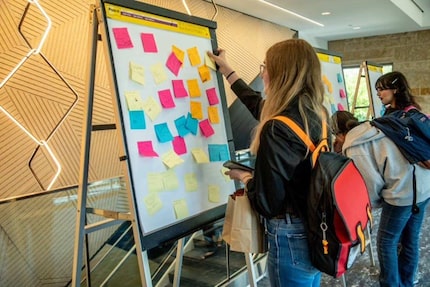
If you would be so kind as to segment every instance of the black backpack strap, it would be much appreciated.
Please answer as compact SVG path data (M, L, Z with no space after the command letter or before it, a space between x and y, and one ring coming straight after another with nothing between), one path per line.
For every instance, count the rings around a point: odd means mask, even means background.
M419 207L417 205L417 196L416 183L415 166L414 164L413 166L413 198L412 213L415 214L419 213L420 211Z

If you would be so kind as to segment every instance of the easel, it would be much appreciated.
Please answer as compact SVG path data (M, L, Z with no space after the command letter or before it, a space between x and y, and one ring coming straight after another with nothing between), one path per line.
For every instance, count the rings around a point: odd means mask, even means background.
M375 93L372 88L372 77L369 72L369 69L373 70L380 73L382 76L382 68L376 65L370 64L366 61L363 61L360 66L354 94L353 99L351 111L353 115L356 109L360 109L367 108L366 120L373 118L380 115L375 115L376 106L374 101L373 94ZM357 99L359 94L361 78L365 78L366 88L368 98L369 106L357 106Z
M81 265L83 261L83 249L85 243L85 269L87 286L91 286L91 277L90 262L88 244L88 234L120 223L124 221L130 221L133 229L133 235L135 239L135 248L138 260L139 270L142 286L152 286L148 261L147 252L142 250L139 230L137 224L133 197L128 191L129 213L121 213L112 211L96 209L87 207L88 181L88 174L90 150L92 125L92 118L94 95L94 89L97 49L99 20L101 20L100 9L93 5L91 7L89 41L90 51L89 56L91 63L89 66L88 77L89 80L87 88L88 93L86 100L85 110L83 115L86 122L83 126L80 164L79 187L77 197L77 211L75 233L74 258L73 263L72 286L76 287L81 286ZM95 214L107 218L95 224L88 225L86 218L88 213ZM127 187L131 186L127 177Z

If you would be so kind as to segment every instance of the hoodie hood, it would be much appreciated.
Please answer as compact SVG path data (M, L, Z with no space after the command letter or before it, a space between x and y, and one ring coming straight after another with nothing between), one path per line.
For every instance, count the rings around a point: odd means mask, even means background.
M365 122L350 130L345 137L345 141L343 145L343 149L356 146L361 145L368 142L380 140L381 138L385 137L384 133L380 131L380 130L373 126L369 122Z

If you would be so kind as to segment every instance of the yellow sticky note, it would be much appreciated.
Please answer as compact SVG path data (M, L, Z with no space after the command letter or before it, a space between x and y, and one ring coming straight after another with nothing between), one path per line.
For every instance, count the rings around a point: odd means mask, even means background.
M185 218L189 216L189 212L188 208L187 203L184 199L182 199L173 202L176 219L181 219Z
M204 83L205 82L210 80L211 78L210 71L208 67L204 65L198 68L198 72L202 82Z
M173 150L170 150L170 151L162 155L162 157L161 157L163 162L168 168L172 168L178 165L183 163L184 161L181 157L176 154Z
M147 179L148 189L150 193L155 192L160 192L164 190L163 182L162 179L163 179L162 174L158 173L148 173L147 175Z
M125 91L125 96L127 104L128 109L129 111L142 110L143 106L143 104L142 100L138 91L127 91L126 93Z
M203 117L202 104L200 102L190 101L190 110L191 114L194 119L203 119Z
M208 53L205 53L204 62L205 60L205 65L209 68L216 71L217 69L216 70L216 65L214 61L206 54Z
M327 89L330 94L334 93L333 92L333 86L329 79L328 79L326 75L323 75L322 78L323 83L327 86Z
M177 176L175 172L173 170L169 170L163 173L163 185L165 190L169 191L178 189L179 185L179 181Z
M233 180L229 177L231 176L226 175L225 172L230 170L230 169L223 167L221 169L221 171L220 171L224 178L226 182Z
M172 51L175 55L180 62L181 60L181 63L184 63L185 52L179 48L174 45L172 45Z
M201 64L201 61L197 47L195 47L187 49L187 53L190 61L191 66L196 66Z
M150 193L146 196L145 196L143 200L148 213L151 216L158 212L163 206L162 202L160 198L157 193Z
M219 186L215 185L209 185L208 188L208 198L209 202L215 203L219 203L220 201L220 190Z
M152 65L151 68L150 68L156 84L159 84L167 80L168 77L166 72L162 63L159 63Z
M209 120L212 124L216 124L220 122L218 110L219 109L215 106L209 106L208 109L208 114Z
M196 175L193 173L187 173L184 178L185 186L185 190L189 192L193 191L197 191L198 189L198 183Z
M144 80L144 67L135 63L131 62L129 62L129 75L130 79L142 85L144 85L145 81Z
M192 150L191 151L191 152L194 158L197 163L209 163L209 158L207 154L200 148L196 148Z
M161 112L162 110L161 105L152 97L148 97L147 99L142 102L142 107L143 109L153 122L156 119Z
M187 84L190 97L199 97L201 96L201 92L199 87L197 79L189 79L191 80L187 80Z

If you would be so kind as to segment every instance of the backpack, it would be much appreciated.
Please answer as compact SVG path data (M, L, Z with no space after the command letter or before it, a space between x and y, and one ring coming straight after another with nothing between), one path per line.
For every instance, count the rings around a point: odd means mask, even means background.
M278 116L274 119L282 121L306 144L311 152L312 169L307 201L307 214L305 214L311 260L314 267L327 274L338 278L350 268L359 254L363 253L367 245L364 233L367 227L371 228L372 220L371 205L366 185L363 178L351 158L329 151L327 139L327 128L324 122L323 127L323 139L316 147L302 129L292 120L284 116Z
M419 165L430 170L430 120L427 115L424 114L412 107L409 107L404 110L397 110L385 116L372 120L370 123L379 129L397 145L399 149L408 161L413 164L417 163Z

